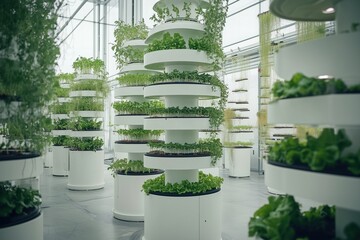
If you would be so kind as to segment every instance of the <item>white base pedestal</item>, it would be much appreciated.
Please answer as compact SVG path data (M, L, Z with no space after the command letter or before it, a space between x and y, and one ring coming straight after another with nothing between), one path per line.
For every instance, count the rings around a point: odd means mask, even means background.
M28 240L32 239L41 240L43 239L43 216L41 213L39 216L29 221L16 225L9 227L4 228L0 228L0 239L9 240Z
M52 175L57 176L68 176L69 163L69 148L64 148L64 146L52 146L53 152L53 164Z
M229 176L234 177L249 177L250 175L251 156L251 152L252 148L225 148L227 149L225 153L225 162L228 163L229 172Z
M100 189L104 187L104 150L98 151L70 151L70 165L68 182L67 187L71 190L91 190Z
M114 188L114 206L113 213L114 217L121 220L130 221L144 221L144 194L141 190L144 182L149 179L153 179L159 176L161 174L145 175L126 175L116 174L114 181L115 181Z
M221 240L221 208L221 191L215 193L201 196L181 197L176 197L162 196L150 194L145 196L145 208L144 231L144 235L143 240L182 240L186 239L197 240Z
M44 167L47 168L52 168L53 166L53 154L52 149L51 147L47 147L45 150L44 157Z

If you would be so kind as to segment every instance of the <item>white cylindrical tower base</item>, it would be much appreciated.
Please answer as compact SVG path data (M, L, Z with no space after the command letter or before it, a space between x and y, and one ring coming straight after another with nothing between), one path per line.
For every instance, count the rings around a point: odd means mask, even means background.
M221 191L205 195L180 197L178 196L163 196L151 194L145 196L145 208L144 231L144 235L143 240L182 240L186 239L207 240L221 240L221 234Z
M69 148L65 148L64 146L54 146L52 147L53 151L53 164L52 175L57 176L68 176L69 163Z
M194 130L167 130L165 133L165 139L166 143L170 143L170 142L183 144L186 143L195 143L198 139L198 131Z
M234 177L249 177L250 175L251 154L251 152L252 148L248 147L250 148L230 148L231 154L229 157L229 176Z
M199 178L199 173L197 169L193 169L195 170L166 170L165 173L165 182L168 183L174 184L175 183L179 183L184 180L187 180L191 182L198 182Z
M336 32L339 33L346 33L355 31L359 31L360 26L356 25L360 23L360 16L359 12L360 6L360 1L356 0L337 0L336 3L335 7L336 13L335 11L336 19Z
M116 174L115 178L114 195L114 203L113 216L118 219L128 221L144 221L144 194L141 190L143 184L146 180L153 179L159 176L161 173L145 175L130 175Z
M43 239L43 216L41 213L40 215L33 219L23 223L8 227L2 228L0 228L0 238L5 240L9 239L18 240L28 240L32 239L41 240Z
M93 190L100 189L104 187L104 150L97 151L70 151L70 165L68 182L67 187L71 190Z

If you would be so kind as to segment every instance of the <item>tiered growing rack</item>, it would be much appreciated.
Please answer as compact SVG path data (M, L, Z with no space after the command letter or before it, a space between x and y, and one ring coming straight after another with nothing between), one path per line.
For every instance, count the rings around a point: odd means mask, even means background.
M306 75L315 77L327 75L342 79L349 86L360 83L360 78L358 67L360 60L360 33L354 30L354 24L360 23L360 16L358 12L360 8L360 2L351 0L308 2L285 0L274 0L271 5L271 11L281 17L293 20L308 21L327 21L336 18L337 34L317 40L310 41L293 46L283 47L276 56L276 69L279 76L289 80L294 73L300 72ZM344 226L351 222L360 223L360 193L358 189L360 182L360 177L339 175L299 170L267 164L265 176L265 180L267 185L286 193L328 204L336 205L336 236L343 237ZM360 109L357 105L360 101L360 94L333 94L327 95L280 100L269 105L268 119L270 123L293 124L329 125L335 128L345 128L347 134L352 142L352 147L348 149L353 152L358 151L360 144Z

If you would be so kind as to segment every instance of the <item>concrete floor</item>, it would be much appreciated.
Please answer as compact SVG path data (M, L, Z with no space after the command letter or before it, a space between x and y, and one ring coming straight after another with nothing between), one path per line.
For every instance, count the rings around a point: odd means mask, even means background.
M44 173L41 177L41 186L40 186L43 202L44 226L44 240L130 240L139 238L143 231L143 223L139 222L127 222L114 219L112 215L113 201L113 178L106 169L105 178L106 185L104 189L92 191L71 191L66 188L67 181L67 177L55 177L51 175L51 169L44 169ZM247 224L254 211L267 202L267 198L269 194L264 184L264 176L254 172L251 173L251 177L247 178L228 178L226 170L221 170L221 175L225 180L222 188L223 202L222 240L238 240L249 239L247 235Z

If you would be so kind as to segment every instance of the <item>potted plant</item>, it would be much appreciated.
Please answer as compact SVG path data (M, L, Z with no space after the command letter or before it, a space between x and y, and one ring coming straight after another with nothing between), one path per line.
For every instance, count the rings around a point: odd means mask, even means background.
M64 176L68 176L69 166L69 150L67 147L67 142L69 137L68 134L68 130L61 130L67 133L61 133L58 135L53 137L52 140L53 162L52 175L55 176L63 177Z
M115 39L115 43L112 47L112 51L114 49L116 61L119 69L120 69L125 65L133 63L142 63L143 61L144 51L145 45L143 40L147 37L148 30L146 24L142 21L135 25L131 25L126 23L122 21L116 21L115 23L117 26L114 32ZM130 41L134 41L133 45Z
M71 131L68 145L69 145L70 168L67 187L72 190L92 190L104 188L104 173L103 169L104 151L102 147L104 143L103 139L104 133L102 129L103 125L99 119L104 117L104 99L108 91L106 84L106 79L105 66L103 60L80 57L73 63L74 70L78 72L74 82L72 82L69 94L71 98L71 120L70 127ZM86 171L83 170L86 164Z
M143 186L145 197L145 213L144 239L196 239L200 236L192 233L203 232L202 239L221 239L221 232L217 226L221 224L218 218L212 216L221 216L218 206L222 179L199 172L199 169L210 168L222 155L222 143L213 136L209 139L199 140L198 131L205 129L216 130L223 120L223 107L226 91L215 74L213 78L209 75L200 73L217 69L222 62L221 31L226 18L226 7L223 1L169 1L158 1L154 7L157 13L154 17L159 19L159 25L150 31L145 43L149 43L147 52L144 56L144 66L149 69L162 70L165 74L160 74L158 80L152 77L153 83L144 88L144 97L163 97L165 101L165 109L154 109L144 121L145 128L151 130L165 130L165 143L150 143L150 152L146 153L144 159L144 167L165 169L165 174L155 179L146 181ZM212 107L198 107L198 99L219 99L221 103L214 102ZM204 206L203 200L212 205L211 209ZM209 213L206 217L201 215L201 211ZM177 222L177 228L172 227L173 222ZM163 232L156 231L162 225ZM182 216L186 215L186 221Z
M114 33L116 41L112 48L115 52L116 61L121 75L118 79L120 87L115 90L115 98L119 98L123 100L114 102L112 105L116 112L114 121L115 125L125 125L126 129L122 129L116 130L120 138L115 143L114 149L115 153L121 152L127 154L127 158L114 161L110 168L113 170L114 182L114 203L113 216L118 219L129 221L143 221L144 217L144 212L143 195L141 191L141 187L145 180L154 178L163 172L161 171L143 167L143 155L149 148L147 142L157 141L162 132L157 130L153 131L143 129L143 121L151 109L164 107L160 101L149 101L144 98L144 86L148 84L150 76L156 72L145 69L143 65L143 58L146 45L144 41L149 31L143 21L134 25L127 24L118 20Z
M31 206L31 202L38 206L36 198L31 198L32 194L26 194L27 189L20 186L10 187L7 181L16 181L17 185L24 178L35 180L41 174L43 167L42 159L38 157L50 140L46 131L49 123L44 113L46 105L52 98L54 88L55 62L59 55L59 49L56 43L55 34L58 8L61 4L57 1L36 1L22 0L10 1L6 0L0 2L0 126L0 188L5 191L1 193L2 198L10 194L11 205L19 211L10 211L10 218L17 217L24 220L10 223L6 220L6 226L0 228L0 236L5 239L43 239L42 214L36 214L24 219L24 212L22 208L25 205ZM9 209L3 205L0 209L5 211ZM21 200L21 196L28 196L29 199ZM20 194L11 195L14 191Z

